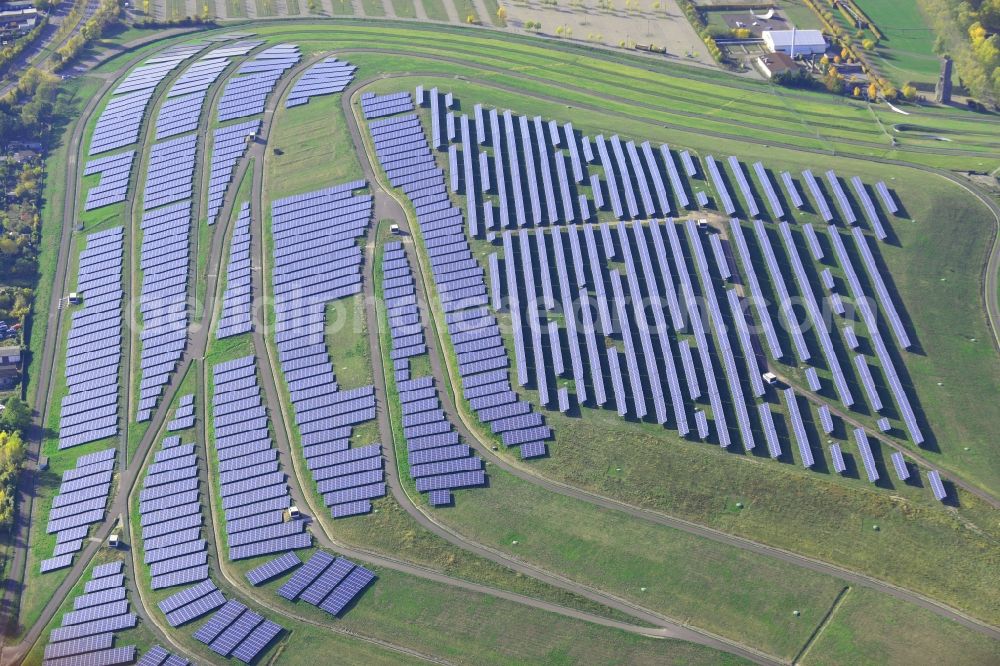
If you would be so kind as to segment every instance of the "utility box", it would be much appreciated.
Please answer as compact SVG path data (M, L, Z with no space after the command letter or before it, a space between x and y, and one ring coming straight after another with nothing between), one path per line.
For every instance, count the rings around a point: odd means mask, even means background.
M296 505L291 505L287 511L289 520L293 520L301 517L301 514Z
M68 296L68 302L73 305L76 305L82 303L82 296L77 292L70 292Z
M400 230L398 225L396 224L391 224L390 227L390 232L394 235L400 235Z
M764 372L762 377L765 382L770 385L775 385L778 381L777 377L774 373L768 372Z
M108 543L108 547L111 549L119 549L121 542L120 537L117 533L113 533L109 536Z

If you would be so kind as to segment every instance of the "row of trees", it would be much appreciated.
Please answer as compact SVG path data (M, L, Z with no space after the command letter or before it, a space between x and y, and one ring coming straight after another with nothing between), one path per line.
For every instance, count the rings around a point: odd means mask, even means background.
M971 94L995 105L1000 101L1000 0L919 0L920 7L938 36L934 48L938 55L950 55L963 85Z
M120 0L101 0L97 10L91 18L86 21L79 31L54 53L57 71L70 63L93 41L101 37L111 27L118 24L121 14Z
M27 404L16 397L11 397L4 403L4 408L0 413L0 526L9 528L13 522L18 474L22 467L25 457L25 449L23 434L30 423L31 415Z
M703 16L697 6L690 0L678 0L679 5L690 23L704 42L713 58L720 63L725 63L725 56L717 44L713 35Z
M41 34L48 22L48 16L41 19L35 27L27 34L0 48L0 71L5 71Z

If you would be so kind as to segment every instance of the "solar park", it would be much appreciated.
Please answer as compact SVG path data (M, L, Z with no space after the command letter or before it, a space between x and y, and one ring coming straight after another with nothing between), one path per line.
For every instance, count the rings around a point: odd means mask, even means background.
M65 354L57 362L56 490L43 506L47 551L30 568L53 581L82 575L108 530L139 547L94 571L40 636L43 664L258 663L295 645L304 626L408 646L407 630L386 633L371 615L414 577L445 590L453 579L501 590L507 573L584 598L562 599L576 622L607 613L683 617L696 635L723 635L725 646L700 638L675 643L781 662L792 657L683 607L618 587L621 571L588 580L565 555L545 561L545 548L572 554L574 542L551 522L552 543L539 550L537 532L507 523L515 515L579 526L569 512L548 516L536 493L553 493L643 525L679 492L658 493L633 466L653 440L709 465L758 464L730 488L698 489L725 494L725 514L759 510L744 489L773 474L812 487L959 517L973 490L938 454L940 433L927 414L926 350L909 277L894 274L920 199L894 178L821 153L738 150L730 140L696 148L669 127L645 137L631 124L600 123L567 103L535 107L516 95L509 110L485 85L428 74L381 75L374 52L338 51L263 31L189 37L142 56L109 83L80 150L81 210L66 280L76 291L60 318ZM302 187L294 172L271 174L264 165L287 148L280 126L322 116L337 148L322 159L340 166L323 186ZM372 378L358 382L357 331L336 328L344 306L360 301L385 329L370 330ZM932 600L941 595L807 546L823 577L861 571L877 595L883 580ZM729 548L756 537L749 528L693 519L686 509L676 514L700 540L702 522ZM902 548L897 515L884 512L857 522ZM555 593L517 586L507 604ZM764 529L766 547L799 552ZM954 619L952 597L933 612ZM512 493L526 484L534 489L528 501ZM618 546L610 547L606 566L617 567ZM777 502L798 500L787 483ZM432 530L436 553L417 536Z
M491 294L487 295L483 269L468 250L461 211L438 205L446 200L445 175L433 159L416 115L369 122L375 149L391 183L406 192L417 211L434 211L418 221L429 255L446 257L435 274L455 349L461 369L466 396L485 424L501 418L493 429L508 445L538 438L526 450L533 451L550 434L540 417L504 387L509 361L497 338L479 323L488 302L510 313L517 385L537 390L539 403L568 409L571 403L618 410L619 416L652 420L689 436L692 419L702 440L710 436L701 422L707 415L698 404L703 380L715 425L713 440L725 448L731 444L733 423L745 450L754 450L758 432L770 438L773 415L756 424L765 394L760 364L748 328L763 329L773 362L819 363L806 369L810 391L827 394L815 367L830 371L835 397L847 409L855 405L844 360L823 322L825 301L840 292L830 278L820 282L807 270L763 163L754 167L777 219L777 234L762 219L753 220L752 251L743 224L734 216L728 223L729 241L702 230L690 219L681 228L668 216L691 205L668 193L685 191L669 147L621 141L617 136L578 137L571 126L475 107L475 115L447 122L448 95L418 87L414 97L430 111L430 144L448 153L453 191L467 195L468 236L502 239L502 252L490 258ZM847 295L859 304L893 399L915 445L924 440L868 303L872 295L861 287L837 226L830 226L831 240L848 282ZM851 236L901 349L910 346L898 310L883 283L865 234L855 225ZM771 311L759 283L764 271L778 303L790 303L793 293L804 301L822 359L817 359L791 309ZM730 255L737 253L745 266L759 325L735 290L718 288L716 279L734 283ZM743 165L733 156L727 162L742 198L741 209L753 217L761 213ZM718 163L707 155L704 165L726 216L738 211ZM813 467L812 447L794 400L785 398L803 466ZM871 409L882 412L883 404L866 360L855 354L854 365ZM823 217L834 218L818 182L807 169L802 174ZM841 214L852 209L835 173L826 174ZM573 225L605 207L604 191L614 223ZM574 380L575 402L565 388L554 394L548 390L561 376ZM775 317L791 339L794 357L789 357L775 330ZM581 314L565 318L565 327L542 319L550 311ZM449 149L442 127L462 128ZM601 166L605 180L587 173L590 163ZM498 213L491 201L479 202L483 192L496 193ZM606 261L623 261L625 271L609 270ZM777 235L786 253L780 260L772 235ZM590 183L593 203L576 187ZM794 281L790 284L781 266L791 263ZM499 395L476 391L483 385L497 387ZM684 172L698 172L689 153ZM753 251L766 259L759 268L751 258ZM651 314L634 304L652 302ZM487 224L478 223L480 204ZM493 148L491 158L480 146ZM859 222L851 213L846 224ZM460 324L474 321L467 332Z

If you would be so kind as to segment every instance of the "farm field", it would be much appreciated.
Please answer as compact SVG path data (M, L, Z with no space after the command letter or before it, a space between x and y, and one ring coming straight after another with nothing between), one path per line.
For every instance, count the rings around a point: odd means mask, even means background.
M887 107L783 88L709 68L507 32L416 20L495 22L497 5L479 0L362 1L344 6L365 20L280 21L290 2L218 3L229 14L259 17L124 50L68 85L82 105L46 178L45 278L64 265L67 281L41 289L52 301L77 288L83 298L48 304L50 322L31 343L50 384L34 438L49 466L37 476L31 519L10 551L24 557L23 585L4 592L13 628L0 662L33 664L76 645L59 643L59 623L122 614L110 601L81 595L95 565L122 559L129 607L139 623L108 642L144 654L156 643L197 663L316 663L334 654L349 663L811 664L990 663L1000 658L1000 599L990 581L1000 560L1000 455L992 442L1000 383L994 284L1000 209L983 184L960 173L1000 169L1000 120L962 110L914 108L904 121ZM860 4L886 32L884 59L917 76L932 60L919 17L866 0ZM82 469L81 456L115 448L115 461ZM73 222L65 249L56 235L61 213ZM86 360L71 349L84 334L94 350ZM122 551L100 541L111 532L125 539ZM528 3L518 12L562 12Z

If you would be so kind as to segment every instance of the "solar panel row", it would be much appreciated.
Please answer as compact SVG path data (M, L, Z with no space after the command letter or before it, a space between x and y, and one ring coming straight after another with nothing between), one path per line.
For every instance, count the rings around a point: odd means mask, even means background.
M291 91L286 101L286 108L307 104L311 97L342 92L351 81L356 68L348 63L339 61L332 57L326 59L310 68L297 82Z
M274 461L274 455L267 461L258 460L257 454L273 451L267 429L268 421L265 410L260 404L259 388L256 381L256 368L253 357L245 357L213 366L213 376L215 389L213 415L216 437L216 445L220 460L220 493L225 514L229 559L234 560L310 546L312 537L305 531L302 520L281 523L282 511L291 504L284 474L275 464L264 467L260 463ZM253 398L256 406L234 411L226 411L228 395L236 393Z

